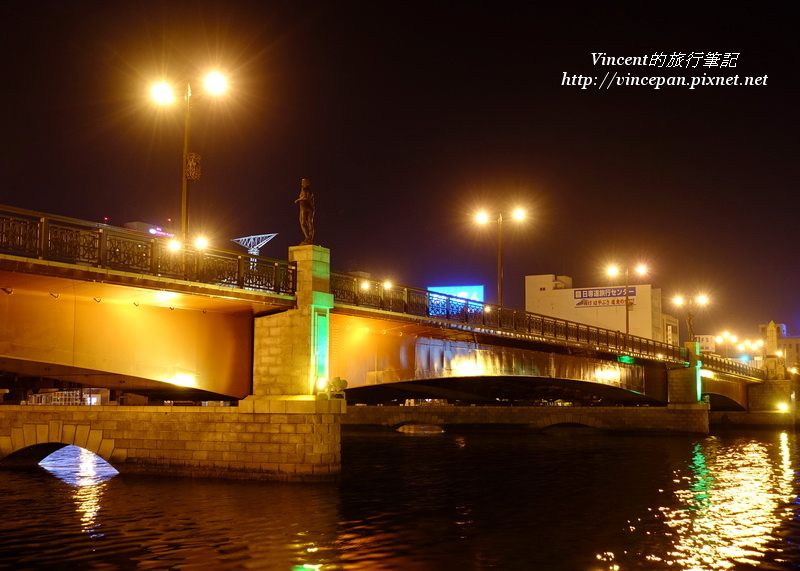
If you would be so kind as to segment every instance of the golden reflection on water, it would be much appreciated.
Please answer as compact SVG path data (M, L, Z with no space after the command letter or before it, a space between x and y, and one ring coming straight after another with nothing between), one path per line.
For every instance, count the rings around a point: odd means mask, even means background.
M734 569L738 563L757 565L779 526L792 517L794 469L788 433L782 432L776 446L745 439L723 444L718 437L709 437L695 444L691 457L686 466L674 472L672 497L665 493L665 504L653 509L654 518L667 526L658 533L647 517L631 523L629 529L632 534L662 533L672 545L661 553L639 553L638 557L673 569L698 570L717 570ZM611 570L619 569L618 563L621 558L607 552L595 556Z

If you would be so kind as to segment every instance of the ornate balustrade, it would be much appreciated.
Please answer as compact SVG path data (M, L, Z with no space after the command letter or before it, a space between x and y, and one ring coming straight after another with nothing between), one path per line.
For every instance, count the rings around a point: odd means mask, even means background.
M171 250L168 238L150 236L138 231L7 207L0 207L0 253L107 269L280 294L294 295L296 280L295 265L287 262L215 248L201 249L183 245L177 251Z
M703 368L710 369L716 371L730 373L738 375L751 376L763 379L767 379L765 371L753 367L741 361L733 359L725 358L721 356L709 353L703 353L700 358Z

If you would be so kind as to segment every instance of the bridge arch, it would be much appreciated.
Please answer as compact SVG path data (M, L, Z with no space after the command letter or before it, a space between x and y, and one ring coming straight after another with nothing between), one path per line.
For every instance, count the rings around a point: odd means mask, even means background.
M743 411L747 410L746 405L747 401L743 404L736 396L732 396L728 394L722 394L710 392L703 392L703 398L709 405L711 411Z
M0 436L0 463L4 466L14 466L23 467L36 465L52 453L68 445L74 445L90 451L110 464L115 441L104 436L104 431L100 429L92 429L89 424L52 420L45 422L26 422L11 428L10 434Z

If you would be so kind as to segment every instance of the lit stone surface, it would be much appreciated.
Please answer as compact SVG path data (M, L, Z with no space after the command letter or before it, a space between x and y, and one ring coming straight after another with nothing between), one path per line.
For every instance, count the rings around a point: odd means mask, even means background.
M512 407L480 406L411 406L396 407L362 406L348 407L348 413L341 418L342 425L365 425L394 426L407 422L441 425L456 424L497 424L524 425L539 429L558 424L570 423L608 430L645 430L690 433L709 433L707 406L699 404L677 404L664 407L564 407L554 406Z
M4 457L26 447L53 442L81 446L101 456L122 473L262 479L294 481L333 479L340 471L340 433L338 421L345 409L344 400L306 400L266 401L284 413L255 412L256 399L241 407L136 407L114 406L87 407L43 406L0 406L0 456Z

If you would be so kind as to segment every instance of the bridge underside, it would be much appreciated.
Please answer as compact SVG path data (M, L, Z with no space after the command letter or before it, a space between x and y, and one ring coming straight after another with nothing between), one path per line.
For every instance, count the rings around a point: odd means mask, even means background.
M711 410L728 411L743 410L747 410L749 406L748 389L748 384L724 374L715 374L713 378L703 378L702 387L701 391L708 400Z
M500 336L467 328L448 328L435 324L347 314L340 311L331 315L331 376L338 376L348 381L348 400L353 402L376 403L401 402L408 398L434 398L476 403L522 400L554 400L568 396L573 400L589 401L604 400L615 403L664 404L667 400L667 368L664 362L657 361L630 363L619 362L613 355L577 346L555 346L516 336Z
M23 399L25 392L45 388L104 388L166 400L219 400L243 397L250 394L252 386L252 322L254 313L280 311L293 305L293 299L217 286L41 261L0 255L0 389L9 389L11 393L6 401Z
M406 399L424 400L431 399L445 400L452 404L501 405L517 405L556 404L563 402L585 405L654 406L665 405L663 401L620 388L574 380L515 376L517 377L453 377L382 384L346 389L346 397L349 405L392 405L403 404Z

